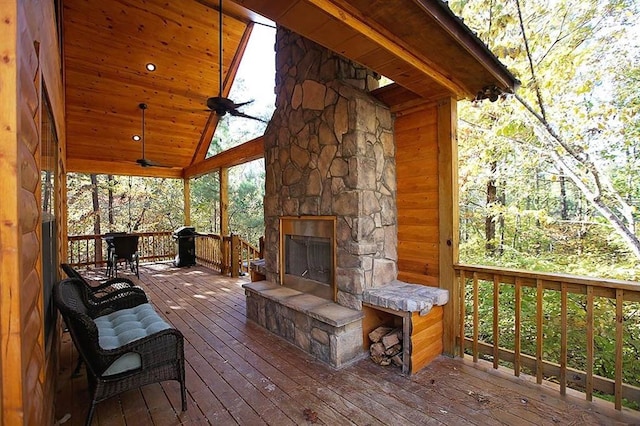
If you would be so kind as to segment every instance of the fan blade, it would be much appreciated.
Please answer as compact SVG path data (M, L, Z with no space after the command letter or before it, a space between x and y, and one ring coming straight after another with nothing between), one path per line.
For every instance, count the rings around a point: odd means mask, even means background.
M268 122L260 118L248 115L242 112L238 111L234 109L229 111L230 115L237 117L241 117L255 120L260 121L264 123L266 123Z
M141 158L143 159L138 159L137 158L136 163L140 164L143 167L160 167L169 168L172 166L164 165L163 165L147 159L145 158Z
M254 102L254 100L250 100L245 102L239 103L237 104L233 103L233 109L237 109L242 106L247 105L253 102Z

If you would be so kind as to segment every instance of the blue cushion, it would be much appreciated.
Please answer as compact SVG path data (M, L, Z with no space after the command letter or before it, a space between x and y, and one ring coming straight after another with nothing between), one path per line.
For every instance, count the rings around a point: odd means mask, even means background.
M120 310L94 319L98 331L99 345L104 350L115 349L163 330L171 328L169 324L161 318L150 304L146 303L132 308ZM103 374L108 375L116 374L141 367L141 362L139 354L132 352L119 357Z

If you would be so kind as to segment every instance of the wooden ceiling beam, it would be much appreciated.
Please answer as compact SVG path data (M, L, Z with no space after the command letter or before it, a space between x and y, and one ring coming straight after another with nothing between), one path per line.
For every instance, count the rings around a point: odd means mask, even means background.
M444 6L441 2L431 2L423 0L413 0L419 7L441 24L442 28L452 37L471 55L479 62L483 63L500 83L502 88L511 89L516 89L519 85L519 81L515 80L512 74L507 69L495 56L484 43L478 43L478 41L469 31L465 31L462 20L453 14L448 6Z
M67 158L67 172L93 174L105 174L129 176L155 177L166 178L182 178L183 168L151 167L142 167L136 163L110 162L111 161L92 160L72 158Z
M247 25L238 45L238 47L225 77L222 96L227 97L230 91L246 49L249 40L253 29L254 24L252 22ZM192 159L190 165L193 165L204 160L208 151L209 147L218 125L219 121L219 116L212 112L207 120L196 148Z
M426 58L419 57L407 46L400 39L381 27L376 23L359 16L356 10L349 6L348 2L341 0L307 0L326 13L330 14L334 18L339 20L352 29L365 36L379 45L407 64L415 68L425 75L431 78L452 92L460 96L463 96L470 91L458 82L454 81L447 75L435 64Z
M185 168L183 172L183 178L191 178L198 177L216 170L235 166L264 157L264 147L263 136L257 138L227 150L221 153L211 157L205 160Z

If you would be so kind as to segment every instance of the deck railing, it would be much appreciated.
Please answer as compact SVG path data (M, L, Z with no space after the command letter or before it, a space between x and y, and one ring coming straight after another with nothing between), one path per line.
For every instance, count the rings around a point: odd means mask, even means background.
M222 273L229 273L233 276L248 274L251 261L260 258L260 250L237 235L233 234L229 236L222 237L216 234L198 234L196 238L196 257L197 261L209 267ZM237 265L233 269L232 265Z
M107 262L107 245L104 239L104 234L86 235L68 236L68 256L67 263L74 267L94 265L95 266L104 266ZM171 231L163 232L151 232L133 233L140 237L138 245L138 251L140 255L140 260L145 262L169 260L174 258L176 253L175 248L175 241L173 240Z
M224 236L213 234L197 234L195 240L197 262L224 274L230 274L235 277L249 272L250 261L260 258L260 251L254 246L236 235ZM104 266L107 262L107 246L102 234L97 235L81 235L68 237L68 256L67 263L74 267L87 266ZM140 260L146 262L170 260L175 258L176 252L176 243L172 231L154 232L134 233L139 236L138 251L140 255ZM230 266L237 265L236 269Z
M198 234L195 240L196 250L196 261L212 269L225 274L229 271L231 263L230 256L230 244L231 238L215 234Z
M458 337L460 356L471 355L476 363L480 357L492 361L493 367L504 366L511 368L517 377L522 372L534 375L539 385L544 380L558 383L560 394L565 395L567 386L584 392L587 400L591 401L594 393L614 401L616 409L622 410L623 398L637 407L640 403L640 379L637 375L640 342L636 340L640 334L640 284L634 282L591 278L559 274L542 273L472 265L456 265L459 282L460 311ZM609 364L613 371L606 371Z

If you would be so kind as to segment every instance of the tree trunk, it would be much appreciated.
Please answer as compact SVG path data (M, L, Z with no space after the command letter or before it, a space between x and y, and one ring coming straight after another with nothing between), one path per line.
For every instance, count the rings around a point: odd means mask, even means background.
M94 243L95 249L94 260L96 265L100 264L103 259L102 245L102 241L100 236L101 232L100 219L99 197L98 190L98 184L97 175L93 174L90 175L92 194L92 204L93 210L94 228L93 232L96 237Z
M491 164L491 172L490 177L487 183L487 189L486 193L487 195L486 202L487 214L485 220L485 246L487 254L493 256L495 253L496 248L495 244L496 230L496 216L492 210L497 202L497 188L495 179L495 175L497 168L497 162L493 161Z
M561 219L565 221L569 219L568 210L568 204L566 190L566 178L564 173L560 170L559 181L560 186L561 208Z
M114 226L113 205L113 186L114 182L113 175L107 175L108 185L108 222L110 231L114 231Z

